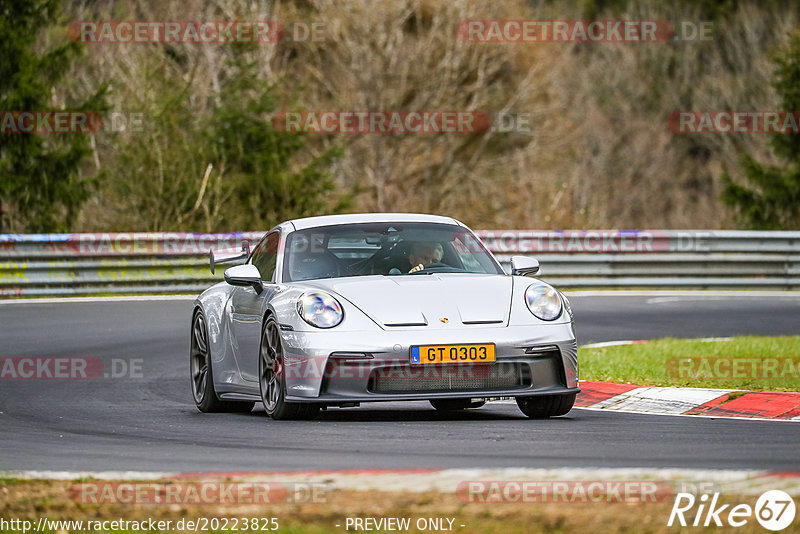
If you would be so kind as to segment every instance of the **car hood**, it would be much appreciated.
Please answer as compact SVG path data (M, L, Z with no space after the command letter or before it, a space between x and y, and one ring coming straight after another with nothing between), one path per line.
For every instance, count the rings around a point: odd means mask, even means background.
M437 273L419 275L373 276L316 280L308 285L336 293L361 310L379 324L386 327L422 326L441 327L448 324L477 325L508 325L512 287L512 276L494 275Z

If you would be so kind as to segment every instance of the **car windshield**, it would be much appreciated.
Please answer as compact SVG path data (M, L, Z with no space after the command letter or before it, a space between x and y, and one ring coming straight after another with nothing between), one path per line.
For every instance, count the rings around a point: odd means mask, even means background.
M285 247L283 277L285 281L297 281L328 278L375 275L398 276L414 276L437 273L462 273L503 274L502 270L475 235L466 228L456 225L432 223L363 223L318 227L293 232L288 235Z

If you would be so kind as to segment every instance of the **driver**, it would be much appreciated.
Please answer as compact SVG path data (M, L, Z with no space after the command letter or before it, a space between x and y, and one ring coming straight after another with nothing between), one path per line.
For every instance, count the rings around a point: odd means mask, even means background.
M411 246L408 256L409 262L412 267L409 273L411 273L423 270L425 265L441 262L443 254L443 248L441 244L433 242L429 243L419 242Z

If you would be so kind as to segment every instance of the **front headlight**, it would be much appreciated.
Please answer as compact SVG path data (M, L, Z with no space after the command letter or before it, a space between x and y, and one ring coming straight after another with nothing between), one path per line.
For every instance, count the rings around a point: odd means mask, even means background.
M315 327L322 328L331 328L337 326L343 320L343 311L341 306L337 300L327 293L320 291L311 291L302 295L298 301L297 306L299 315L309 324Z
M547 321L551 321L556 319L560 316L562 309L562 301L557 291L552 287L544 283L540 282L528 287L525 293L525 299L529 310L538 318Z

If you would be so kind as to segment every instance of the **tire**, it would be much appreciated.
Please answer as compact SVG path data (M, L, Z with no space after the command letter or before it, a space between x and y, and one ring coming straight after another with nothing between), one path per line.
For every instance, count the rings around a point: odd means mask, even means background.
M190 349L190 378L193 397L197 407L201 412L208 413L233 412L250 412L254 406L254 402L223 401L219 399L214 388L213 369L209 355L208 338L208 331L205 317L202 310L197 310L192 321L192 327Z
M529 397L517 397L516 401L519 408L527 417L534 419L540 419L559 416L567 414L572 408L576 398L576 393L565 395L553 395Z
M285 401L284 358L279 327L275 319L271 317L266 320L263 330L259 353L259 386L262 402L267 413L273 420L314 419L318 414L321 406L311 403L294 403Z
M437 399L429 401L433 408L439 411L456 411L474 408L479 408L485 405L486 401L482 399L474 402L470 398L466 399Z

